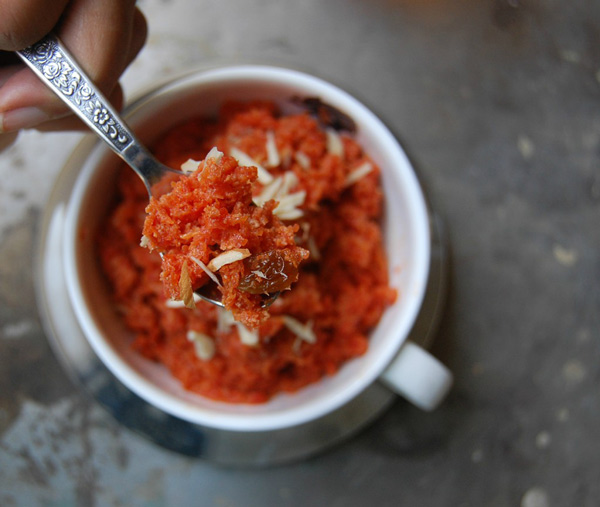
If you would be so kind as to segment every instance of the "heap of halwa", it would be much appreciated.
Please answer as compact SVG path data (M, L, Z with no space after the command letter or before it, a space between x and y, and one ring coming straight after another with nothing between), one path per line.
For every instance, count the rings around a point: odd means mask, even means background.
M233 313L198 300L190 310L179 301L182 260L172 279L170 293L161 283L161 257L138 244L148 203L146 190L133 172L125 168L119 179L119 199L98 236L102 264L112 287L115 302L134 337L132 346L147 358L165 364L185 388L209 398L234 403L263 403L279 392L293 392L337 371L345 361L363 354L368 348L368 332L377 324L384 309L396 299L396 291L389 286L380 225L382 198L378 169L352 137L322 126L307 113L283 116L271 102L226 103L216 119L198 118L172 129L153 148L158 158L168 165L212 175L205 181L217 184L217 175L229 177L230 190L214 196L214 204L229 199L228 191L243 194L240 220L259 219L251 233L214 242L208 240L217 230L176 230L185 245L172 244L189 255L187 266L189 278L208 276L192 256L207 266L225 252L238 252L212 272L225 285L252 296L252 288L263 291L258 283L277 262L272 252L292 254L288 259L300 271L296 282L269 307L270 317L253 327L234 319ZM161 244L161 233L150 227L144 230L144 243L151 242L168 257L169 245ZM191 251L194 235L208 233L197 245L213 245L209 252ZM281 244L266 246L254 236L285 238ZM233 282L226 277L229 270L238 272ZM188 162L207 158L202 164ZM174 231L165 234L172 239Z
M257 182L258 171L256 167L241 166L236 159L213 149L203 162L189 160L186 164L194 171L173 183L171 190L157 198L151 198L143 230L143 245L162 253L162 279L167 295L174 300L182 300L188 308L195 308L193 292L206 283L216 283L222 294L222 304L230 311L236 319L252 330L268 319L268 310L263 303L262 295L287 290L298 277L298 265L309 256L308 251L296 245L294 238L299 229L299 224L285 225L273 211L280 203L272 199L263 203L253 200L253 188Z

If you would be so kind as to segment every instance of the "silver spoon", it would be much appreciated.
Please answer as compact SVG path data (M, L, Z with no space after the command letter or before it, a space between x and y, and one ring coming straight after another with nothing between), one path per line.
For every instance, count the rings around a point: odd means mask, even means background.
M65 48L55 35L49 34L35 44L17 52L20 57L49 88L55 92L88 127L104 141L137 173L144 183L148 191L149 197L152 197L152 187L170 173L184 174L183 172L172 169L159 162L137 138L125 122ZM220 292L209 282L195 292L201 299L218 306L223 307L220 297ZM268 294L261 305L268 308L280 293Z

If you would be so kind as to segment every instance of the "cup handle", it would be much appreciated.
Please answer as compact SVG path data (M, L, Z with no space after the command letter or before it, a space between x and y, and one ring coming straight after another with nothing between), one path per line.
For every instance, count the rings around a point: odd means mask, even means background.
M436 408L446 396L453 382L453 376L449 369L426 350L412 342L407 340L395 358L379 378L389 388L423 410L430 411Z

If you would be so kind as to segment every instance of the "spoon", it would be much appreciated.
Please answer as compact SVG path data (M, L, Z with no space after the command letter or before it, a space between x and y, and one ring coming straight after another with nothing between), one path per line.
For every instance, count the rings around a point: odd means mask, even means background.
M168 174L177 174L184 175L185 173L170 168L159 162L137 138L125 122L110 104L55 35L50 34L34 44L16 53L48 87L56 93L72 110L77 116L136 172L146 186L149 196L152 197L152 188ZM212 304L223 307L220 293L210 282L194 292L202 299ZM266 296L261 305L266 308L274 302L280 293L274 293Z

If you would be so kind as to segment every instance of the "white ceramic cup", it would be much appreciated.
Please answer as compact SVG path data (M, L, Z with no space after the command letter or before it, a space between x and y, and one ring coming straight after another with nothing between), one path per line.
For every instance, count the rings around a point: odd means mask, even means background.
M217 68L195 72L161 86L145 95L129 107L126 113L127 121L143 142L150 144L169 128L186 119L203 114L215 114L220 103L228 99L247 100L261 98L278 102L286 112L291 97L317 97L349 115L357 124L356 138L381 169L385 201L384 234L391 284L398 289L398 301L388 309L370 336L369 348L364 355L345 364L339 372L293 394L281 394L262 405L227 404L210 400L184 390L163 366L144 359L130 348L131 336L117 315L96 256L95 229L111 205L117 169L122 163L102 142L95 146L77 178L67 210L64 239L64 265L68 292L80 326L97 355L120 381L143 399L164 411L185 420L209 427L237 431L265 431L285 428L305 423L325 415L347 403L378 379L419 407L430 410L437 406L450 388L452 376L448 369L421 347L407 340L422 304L428 278L431 239L428 212L423 193L410 162L396 139L376 115L344 90L311 75L279 67L246 65Z

